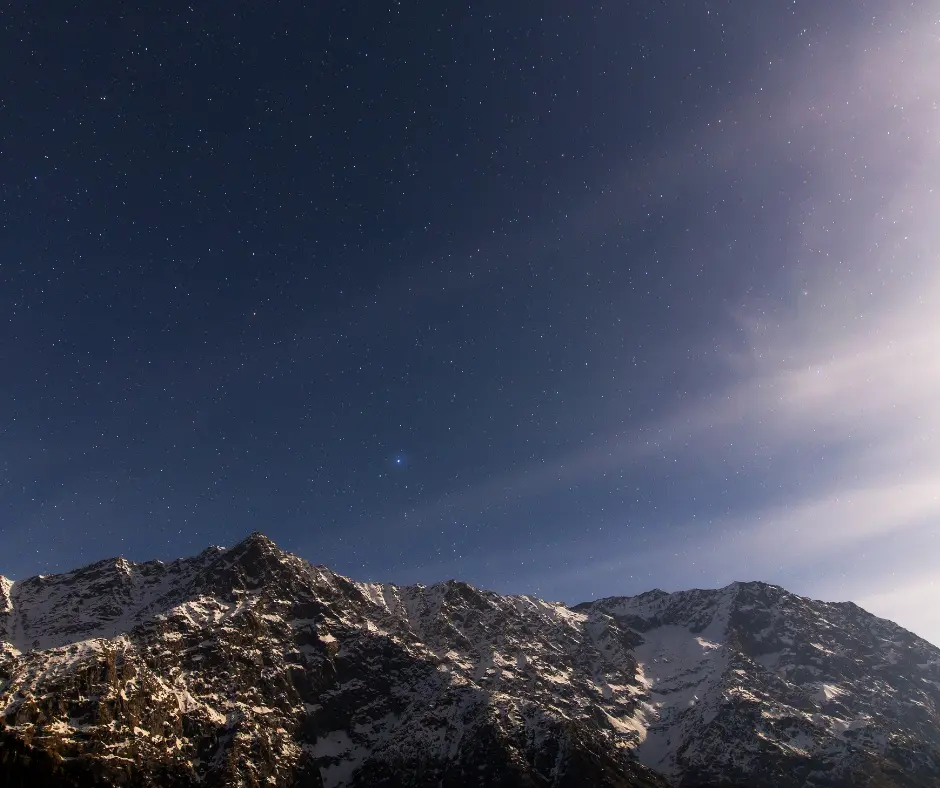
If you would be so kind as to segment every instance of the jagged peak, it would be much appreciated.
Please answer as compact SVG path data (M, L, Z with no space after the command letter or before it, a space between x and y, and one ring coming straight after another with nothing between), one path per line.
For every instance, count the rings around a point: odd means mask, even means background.
M110 556L66 572L34 575L18 582L22 585L30 585L48 583L54 583L72 578L79 578L102 570L115 569L124 573L128 573L140 565L135 562L131 561L123 556Z
M750 580L748 581L735 581L724 587L726 589L751 588L765 589L779 591L785 591L781 587L767 582L756 580Z
M671 592L656 588L633 595L605 597L572 605L572 609L581 610L595 606L601 607L630 602L645 602L672 597L678 599L707 595L711 595L717 598L743 590L763 590L770 591L780 594L790 594L779 586L761 581L735 581L719 588L696 588L679 590Z
M269 538L259 531L255 531L220 555L221 560L216 569L230 579L222 581L226 583L231 582L251 588L255 588L273 581L277 578L284 579L302 570L303 566L308 566L307 562L281 549ZM236 571L237 580L229 576L230 571Z
M201 551L195 558L206 561L211 560L228 551L229 548L227 548L217 545L210 545L210 546ZM189 558L177 558L171 563L176 563L189 560Z
M258 547L270 550L275 550L282 552L275 542L259 530L255 530L242 540L234 545L231 549L233 551L241 549L246 549L250 547Z
M418 584L418 587L427 588L442 588L446 589L455 588L472 590L472 591L480 593L482 590L472 585L471 583L454 578L449 579L437 582L429 586Z
M604 597L593 600L585 601L571 606L571 610L582 611L594 608L602 608L634 601L641 601L656 600L673 595L659 588L655 588L635 595L625 595Z

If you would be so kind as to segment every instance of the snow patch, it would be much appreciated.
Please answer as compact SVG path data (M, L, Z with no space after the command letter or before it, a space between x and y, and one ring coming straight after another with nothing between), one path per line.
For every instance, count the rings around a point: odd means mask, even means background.
M356 770L369 754L369 750L355 744L345 730L336 730L323 735L312 745L306 745L305 748L314 759L320 762L319 768L324 788L345 788Z
M813 699L819 703L826 703L845 695L846 691L834 684L820 683L818 690L812 695Z
M646 734L636 751L641 762L670 776L677 775L676 753L695 728L707 724L715 716L714 707L720 699L721 678L728 666L727 650L724 645L727 634L731 596L726 594L717 599L713 609L709 611L710 621L702 631L692 632L689 626L668 624L641 632L644 642L635 648L634 655L638 665L637 679L647 690L649 701L643 704L643 719L647 726ZM642 600L641 608L655 614L662 600L657 598L653 600Z
M610 726L622 734L629 736L636 743L642 745L645 741L648 735L649 723L642 711L638 710L633 718L629 716L617 717L604 713Z

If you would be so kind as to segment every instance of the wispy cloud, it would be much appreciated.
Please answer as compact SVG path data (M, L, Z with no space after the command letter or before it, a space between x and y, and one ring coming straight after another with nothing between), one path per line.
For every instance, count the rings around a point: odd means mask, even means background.
M906 585L895 581L940 528L940 218L940 85L935 66L940 60L940 27L934 17L903 21L894 40L859 40L849 63L824 55L796 70L819 78L794 84L770 104L746 108L722 159L789 156L805 165L810 183L780 222L791 231L784 279L774 296L740 304L733 313L738 340L724 356L728 385L654 421L629 434L612 435L557 462L537 465L455 494L417 515L436 516L451 507L485 503L506 495L535 497L557 484L588 480L666 452L711 462L761 459L760 472L767 480L811 479L785 498L743 503L703 528L697 520L662 529L662 542L632 543L627 552L592 546L591 585L578 567L540 578L562 594L579 589L613 592L626 573L659 574L680 585L747 577L777 580L805 593L826 594L842 587L886 616L894 615L936 641L940 638L938 620L916 613L919 603L934 598L940 570L925 569ZM713 336L711 346L729 346L721 336ZM887 540L892 541L892 551L877 551Z
M749 565L778 575L797 574L810 562L840 564L839 557L889 537L901 543L911 535L911 551L919 549L924 534L940 531L940 297L940 81L929 65L940 57L936 22L906 31L894 41L865 51L852 72L826 90L824 113L806 120L815 124L819 145L826 145L831 171L814 195L789 218L801 225L800 244L794 249L789 281L778 303L743 304L736 319L746 338L745 349L728 358L735 379L720 397L696 404L674 418L675 429L715 453L771 458L766 474L782 478L809 470L815 479L804 495L732 515L712 527L708 540L727 539L728 549L718 562ZM940 579L939 569L897 590L881 587L872 569L879 557L856 563L853 590L862 589L861 577L873 578L865 598L873 600L885 616L896 602L899 616L938 637L937 621L911 613ZM893 570L901 571L916 555L895 551ZM821 577L806 590L827 587L829 578Z

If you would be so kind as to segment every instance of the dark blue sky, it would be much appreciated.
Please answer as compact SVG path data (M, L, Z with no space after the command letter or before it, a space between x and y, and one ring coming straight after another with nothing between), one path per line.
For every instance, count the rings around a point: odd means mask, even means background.
M816 275L874 214L884 194L873 162L853 205L825 222L824 244L807 241L807 219L841 195L870 147L861 118L891 104L857 89L874 67L864 56L890 47L919 20L917 5L791 2L649 2L629 3L197 3L169 8L15 2L2 11L0 147L0 573L13 576L64 570L109 554L169 558L263 530L284 547L358 578L426 582L456 575L493 588L575 599L773 574L799 587L814 570L806 561L776 568L758 548L743 548L736 562L692 570L687 553L715 548L731 523L824 489L841 470L802 459L820 454L818 442L736 453L712 410L755 374L754 317L781 332L807 315L829 315L824 305L800 306ZM845 84L859 104L840 111Z

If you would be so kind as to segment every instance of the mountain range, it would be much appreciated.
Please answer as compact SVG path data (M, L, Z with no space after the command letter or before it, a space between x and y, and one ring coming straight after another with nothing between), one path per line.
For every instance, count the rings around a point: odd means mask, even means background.
M215 547L170 563L107 559L68 573L11 581L0 576L0 788L51 786L214 786L342 788L550 788L932 788L940 785L940 648L850 603L821 603L760 582L734 583L724 588L608 598L572 606L528 596L504 596L457 581L411 586L357 582L283 551L257 532L229 549Z

